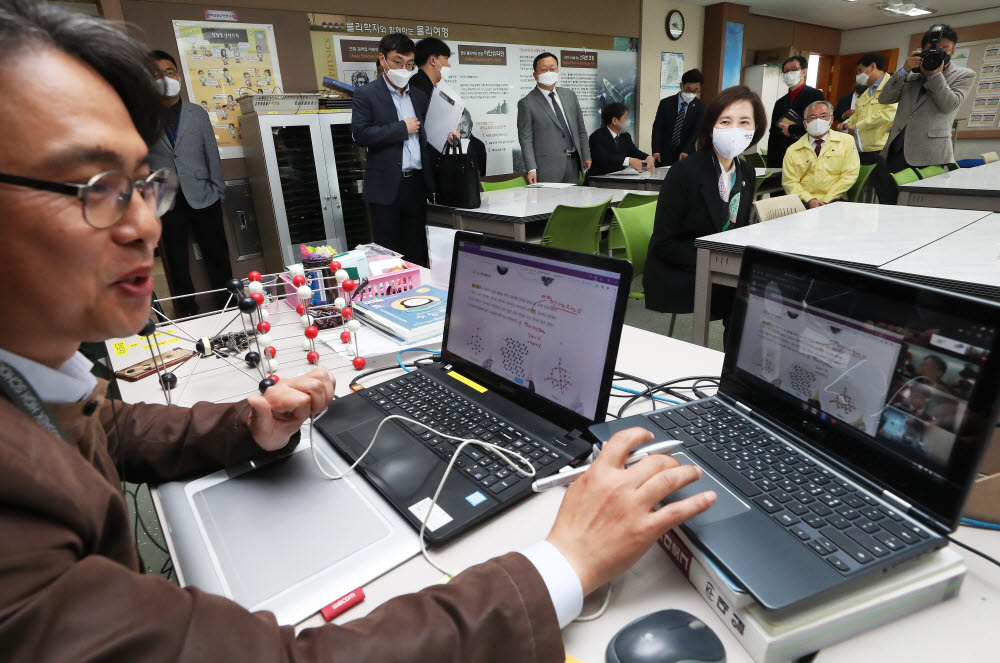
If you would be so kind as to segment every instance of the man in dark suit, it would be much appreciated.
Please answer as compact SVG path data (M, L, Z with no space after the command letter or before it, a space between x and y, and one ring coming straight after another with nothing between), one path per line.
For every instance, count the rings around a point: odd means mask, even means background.
M468 154L475 162L479 173L482 178L486 175L487 154L485 145L482 140L473 135L474 124L469 111L466 107L463 112L458 128L462 144L463 151Z
M353 98L352 133L357 144L367 149L367 161L363 185L363 197L369 204L375 242L403 254L404 259L423 265L427 265L427 249L425 229L426 201L433 191L431 156L423 126L430 98L421 91L410 86L410 78L416 70L414 59L414 43L405 34L393 33L382 38L379 45L379 61L386 74L380 79L357 89Z
M410 86L420 90L430 97L435 86L442 80L447 80L451 69L449 62L451 52L446 43L439 39L432 37L428 37L416 42L414 60L419 71L414 74L410 82Z
M150 147L150 164L153 169L170 168L177 172L180 185L173 208L162 216L162 244L175 296L195 293L195 288L191 279L188 255L189 235L193 234L200 248L212 289L224 289L232 276L229 249L224 227L222 205L225 192L220 156L213 128L207 110L180 98L181 75L172 56L164 51L154 51L149 55L153 65L152 72L167 110L167 129ZM193 315L199 311L194 297L183 297L174 301L179 316ZM219 306L224 305L228 295L224 292L215 297Z
M695 151L695 143L706 108L705 103L698 98L704 78L699 69L692 69L683 74L681 82L681 91L677 94L666 97L659 102L652 129L652 153L657 166L669 166Z
M805 109L815 101L824 101L825 97L821 91L806 84L808 61L804 56L791 56L782 65L782 79L790 92L776 101L772 112L767 149L766 166L781 168L786 150L806 133L803 122Z
M602 121L604 125L589 136L589 143L593 163L587 176L608 174L629 167L640 173L644 170L651 172L654 168L653 158L636 147L629 133L624 131L624 126L628 119L627 107L619 102L613 102L602 108Z

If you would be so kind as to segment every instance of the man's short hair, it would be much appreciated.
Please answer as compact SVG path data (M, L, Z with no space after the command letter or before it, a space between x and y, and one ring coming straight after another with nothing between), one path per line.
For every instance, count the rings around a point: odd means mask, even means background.
M438 38L432 37L426 37L415 44L415 64L422 67L428 60L430 56L451 58L451 51L447 44Z
M533 71L536 72L538 64L542 59L548 58L552 58L556 60L557 66L559 62L558 58L555 54L548 52L543 52L536 56L533 61Z
M625 104L618 102L612 102L602 107L601 114L602 121L605 126L609 125L613 119L622 117L627 111Z
M805 109L803 114L803 118L807 117L812 107L819 105L826 105L828 108L831 115L835 112L835 108L833 104L828 101L823 100L819 100L811 103Z
M808 59L805 57L800 55L796 55L790 57L783 61L782 66L783 71L785 66L790 62L795 61L799 63L802 70L808 69Z
M4 0L0 5L0 63L8 64L47 49L58 50L78 60L92 69L112 87L121 99L137 131L146 143L150 144L159 138L163 125L164 107L149 70L151 63L145 48L104 19L46 4L25 0Z
M694 83L704 84L704 77L702 73L699 69L695 68L687 71L682 75L681 84Z
M394 51L402 55L406 55L414 52L415 48L414 42L406 35L401 33L392 33L383 37L379 43L379 51L383 56L387 56L390 52Z
M886 59L884 55L880 53L870 53L863 56L858 60L857 64L866 68L874 63L877 69L884 72L886 68Z
M150 59L154 61L161 60L167 60L176 68L177 66L175 58L170 54L162 50L152 50L149 54Z
M940 34L940 38L949 40L956 44L958 43L958 36L956 31L948 24L934 24L923 36L921 42L921 47L922 49L926 43L927 45L936 34Z

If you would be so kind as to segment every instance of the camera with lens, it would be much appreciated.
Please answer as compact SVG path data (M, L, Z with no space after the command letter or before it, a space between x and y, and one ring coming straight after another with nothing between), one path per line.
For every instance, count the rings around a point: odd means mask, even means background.
M913 69L912 73L920 73L922 67L925 71L932 71L937 69L950 60L950 57L944 49L939 46L939 43L943 37L944 26L933 26L929 32L925 35L924 42L929 45L918 54L921 59L921 66Z

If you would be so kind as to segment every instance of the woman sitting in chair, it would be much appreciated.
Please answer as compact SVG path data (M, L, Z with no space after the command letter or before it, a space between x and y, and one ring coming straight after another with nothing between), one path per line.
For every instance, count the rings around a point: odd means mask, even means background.
M696 152L670 167L661 188L643 279L646 307L651 310L674 313L689 313L693 311L696 252L693 242L699 237L747 225L750 217L755 187L755 170L738 156L759 141L767 130L766 112L758 95L745 86L735 86L722 91L708 107L700 131ZM731 306L732 288L713 286L711 315L713 319L726 316Z

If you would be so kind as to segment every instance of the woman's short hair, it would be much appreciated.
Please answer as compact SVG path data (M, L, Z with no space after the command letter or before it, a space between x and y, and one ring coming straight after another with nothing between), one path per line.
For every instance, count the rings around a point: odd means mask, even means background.
M698 149L711 149L713 132L714 127L719 118L730 105L742 101L750 102L753 112L755 130L751 146L756 145L764 135L768 128L766 111L758 94L754 92L745 86L740 85L728 88L719 93L708 106L703 119L697 143Z

